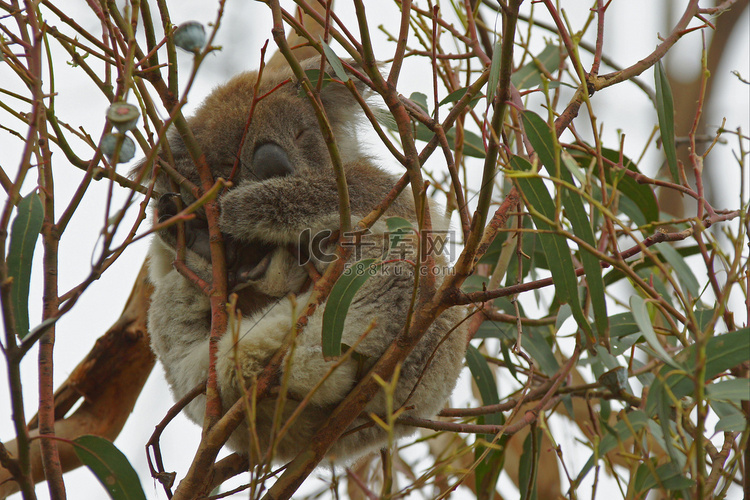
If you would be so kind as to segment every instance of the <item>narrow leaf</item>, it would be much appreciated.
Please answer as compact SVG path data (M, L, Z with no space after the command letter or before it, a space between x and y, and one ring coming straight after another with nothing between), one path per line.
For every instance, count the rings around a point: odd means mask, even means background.
M729 370L750 359L750 327L716 336L709 339L706 345L706 379L710 379L725 371ZM694 381L683 372L674 372L671 367L665 366L660 370L660 374L665 381L665 384L677 399L693 394L695 386ZM696 345L691 345L681 351L676 357L682 363L694 362ZM650 390L645 410L652 415L658 402L652 396L653 391Z
M487 101L489 107L493 101L494 97L499 81L499 77L501 54L501 41L499 40L494 44L493 51L493 56L491 61L490 70L487 87Z
M540 455L540 446L542 438L542 430L535 427L527 436L524 441L522 448L523 451L519 463L519 489L521 493L521 500L537 500L537 479L539 476L539 472L538 468ZM535 441L536 446L533 446Z
M593 334L579 302L577 279L570 249L564 236L547 231L556 231L554 227L541 217L535 216L534 223L542 232L538 236L548 264L560 302L569 304L573 315L577 323L591 339ZM555 205L541 178L533 176L515 178L521 192L531 206L549 220L554 220L555 214ZM528 161L518 156L514 156L511 160L512 167L518 171L530 172L533 168Z
M706 388L708 398L712 400L720 400L737 402L750 400L750 379L746 378L738 378L736 379L720 381L709 385Z
M415 103L427 113L429 113L429 108L427 102L427 96L423 93L419 92L415 92L410 95L410 99Z
M30 280L34 250L43 223L43 206L37 193L33 192L22 199L17 206L17 214L11 225L9 249L7 258L8 274L12 279L11 292L11 304L19 338L23 339L29 331L29 315L28 308Z
M683 371L683 368L667 353L659 342L653 327L645 305L645 301L639 296L633 295L630 300L630 304L634 318L649 345L655 352L658 356L660 360L678 370Z
M546 167L547 171L551 176L558 177L556 170L560 163L555 161L557 156L556 149L556 137L546 122L538 115L530 111L525 111L521 113L524 129L542 165Z
M474 381L480 393L483 405L493 405L499 403L498 389L492 372L485 358L474 346L470 344L467 349L466 360ZM498 416L495 414L488 417ZM495 423L488 421L490 424Z
M634 485L636 493L647 492L657 487L669 490L678 490L691 487L694 483L694 480L685 477L677 465L671 462L669 462L657 467L653 464L655 476L650 467L644 463L639 466L634 479Z
M680 183L676 153L674 119L674 106L672 94L668 79L661 60L654 65L657 113L661 134L662 146L664 150L672 179L675 183Z
M109 441L101 437L90 435L84 435L73 440L74 450L80 461L91 470L107 491L113 500L145 500L146 498L139 479L133 468L126 457Z
M543 51L539 54L529 63L522 67L512 75L511 80L517 89L522 89L531 88L542 84L542 70L549 74L556 70L559 66L560 62L560 47L554 44L548 44Z
M534 360L538 362L542 372L551 377L558 373L560 366L547 340L543 334L544 328L525 328L522 340L522 346Z
M551 127L538 115L529 111L523 111L522 116L524 128L531 143L548 172L573 186L574 181L568 166L558 153L559 147L555 133ZM598 257L585 250L581 250L580 254L585 273L598 333L608 336L608 326L606 302L601 268ZM574 234L583 240L592 248L596 248L595 236L587 213L584 207L582 198L578 193L564 188L562 195L563 206L572 225ZM581 323L580 318L585 318L582 311L574 311L576 319L588 336L594 337L585 319Z
M598 450L593 454L583 467L576 480L578 484L588 473L593 467L597 460L614 449L621 442L633 437L648 425L648 417L641 411L633 411L626 414L627 422L621 418L614 427L604 427L611 432L603 437L598 446Z
M468 87L464 87L452 92L442 100L438 104L438 106L442 106L449 103L458 102L465 95L468 90ZM480 93L474 97L472 99L469 104L469 107L473 107L481 98L485 96Z
M415 231L413 224L409 220L399 217L393 216L395 217L388 217L386 220L386 224L389 232L394 232L405 229L409 231Z
M661 254L675 272L682 286L683 290L689 293L692 297L697 298L700 293L700 287L697 279L681 255L668 242L663 242L655 245Z
M324 310L322 326L322 345L324 358L338 357L341 353L341 342L344 326L350 305L356 293L376 270L377 266L372 265L376 259L365 259L355 263L342 274L332 288Z
M466 359L474 381L478 388L484 405L498 404L499 400L497 386L491 370L486 360L474 346L468 345ZM480 461L475 470L475 484L478 491L494 491L495 484L504 464L505 444L510 436L504 435L495 440L500 449L491 448L484 460ZM494 425L503 425L505 416L499 412L479 417L478 422ZM475 459L479 459L486 449L485 446L478 445L475 450ZM495 436L487 436L490 441Z
M324 42L322 38L320 38L324 53L328 62L331 66L338 79L344 82L348 81L350 78L344 69L343 65L338 57L328 44Z
M659 219L659 210L657 200L652 188L647 184L639 184L635 179L628 175L623 175L622 170L613 168L606 160L603 164L604 168L605 180L631 201L647 222L653 222ZM602 157L617 164L620 160L620 152L602 147ZM572 151L571 155L584 167L591 162L592 157L578 151ZM622 167L631 171L640 173L636 165L628 157L622 156ZM625 210L625 205L620 207L622 211L629 215ZM637 219L631 215L631 219Z

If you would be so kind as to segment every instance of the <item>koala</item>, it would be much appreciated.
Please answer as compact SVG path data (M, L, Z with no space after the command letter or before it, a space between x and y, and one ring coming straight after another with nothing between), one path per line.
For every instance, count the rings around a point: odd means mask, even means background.
M207 159L214 177L232 178L233 186L220 196L220 229L226 240L229 285L240 296L241 321L220 339L216 369L222 402L225 410L235 403L289 337L311 293L309 272L301 261L306 259L323 273L339 228L339 198L330 156L313 109L289 68L266 69L258 86L258 95L267 95L257 103L248 122L258 73L242 73L211 93L188 122ZM285 423L303 398L311 399L285 435L275 440L274 461L289 461L309 442L325 419L405 327L415 285L415 267L404 259L387 259L354 296L346 318L342 342L356 351L309 395L335 362L323 359L321 333L325 303L318 307L298 334L282 365L278 380L285 380L288 393L280 421ZM163 366L174 396L178 399L207 378L210 322L210 299L172 266L176 256L175 229L166 229L155 235L150 250L150 278L154 286L148 320L152 346ZM403 407L406 415L431 418L446 404L462 368L467 340L462 311L452 308L440 315L401 366L392 407ZM346 86L333 81L322 90L320 96L343 156L353 222L368 214L390 191L396 179L363 152L354 131L363 114ZM387 433L369 417L370 412L385 418L386 397L382 390L329 452L330 460L347 462L387 444ZM257 448L264 454L274 433L275 398L258 400L254 425L242 424L231 436L226 446L243 454ZM382 258L388 237L384 218L397 215L418 225L413 201L406 195L399 197L365 237L351 259ZM184 225L187 243L185 264L203 279L212 279L207 226L200 217ZM198 184L198 173L180 138L172 134L169 143L178 172ZM157 220L177 213L176 196L186 205L195 199L184 189L180 194L165 195L155 205ZM206 401L202 395L186 407L187 417L201 425ZM170 182L162 173L156 184L161 193L170 191ZM414 429L399 424L395 430L396 438L410 434ZM302 62L305 69L319 68L319 58ZM435 255L437 265L445 271L447 263L442 255ZM307 252L313 242L323 251ZM432 214L433 225L437 225L439 216ZM232 172L237 159L241 168Z

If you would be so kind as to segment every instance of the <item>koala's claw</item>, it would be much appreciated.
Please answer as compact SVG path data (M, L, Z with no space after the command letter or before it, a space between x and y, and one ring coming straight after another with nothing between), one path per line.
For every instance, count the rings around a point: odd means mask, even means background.
M157 202L156 211L158 223L163 223L175 215L179 212L176 203L172 200L179 197L179 194L170 192L162 195Z
M233 288L238 289L242 288L252 281L260 279L267 272L271 259L271 253L267 253L261 260L261 261L254 265L250 264L246 264L239 267L234 275L234 280L235 282Z
M241 244L230 237L225 240L228 257L227 256L228 285L231 291L237 291L248 286L251 282L262 278L268 270L271 261L274 248L273 246L260 243L246 244Z

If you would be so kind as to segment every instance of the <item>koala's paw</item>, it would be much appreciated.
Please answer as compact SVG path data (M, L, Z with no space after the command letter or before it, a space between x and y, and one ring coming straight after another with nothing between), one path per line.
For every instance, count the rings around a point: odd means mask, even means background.
M247 243L239 241L228 235L225 235L225 246L228 284L229 288L234 291L244 288L248 284L262 278L268 270L275 247L271 245L260 242L255 242Z
M283 337L271 335L249 333L242 335L239 340L235 340L229 331L219 342L216 367L222 394L228 396L238 391L255 377L259 375L275 352L281 347Z
M238 240L229 235L225 235L225 250L228 286L232 290L240 289L250 282L257 280L263 277L267 271L274 246L258 242L246 242ZM207 221L197 217L184 222L186 247L198 256L206 261L211 263L210 236ZM180 211L174 199L180 196L175 193L166 193L159 198L156 209L159 224L163 223L176 215ZM177 225L173 224L159 232L161 238L171 247L176 248L178 231Z
M245 183L230 191L221 198L221 211L220 226L223 232L241 241L267 240L264 236L270 219L274 218L274 213L269 207L273 205L272 197L273 193L266 190L266 183Z
M207 222L200 217L196 217L185 222L184 227L186 243L186 247L204 259L210 262L210 244L208 227ZM156 208L156 212L159 223L163 223L179 213L179 209L175 201L180 195L176 193L166 193L159 198ZM176 248L178 231L176 223L160 231L160 237L169 245Z

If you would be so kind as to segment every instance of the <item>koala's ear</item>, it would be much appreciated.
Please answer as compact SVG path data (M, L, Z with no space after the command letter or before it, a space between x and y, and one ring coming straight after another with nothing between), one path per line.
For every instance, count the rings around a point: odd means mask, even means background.
M325 72L336 80L327 84L321 91L321 100L325 108L329 118L334 124L339 125L348 122L354 117L362 114L359 104L347 86L343 84L339 81L335 71L330 63L326 63L326 67ZM354 83L355 88L365 99L369 96L370 90L368 86L356 78L352 73L348 75ZM316 57L300 62L304 70L318 70L320 67L320 58ZM352 60L346 60L347 64L353 67L358 67Z

